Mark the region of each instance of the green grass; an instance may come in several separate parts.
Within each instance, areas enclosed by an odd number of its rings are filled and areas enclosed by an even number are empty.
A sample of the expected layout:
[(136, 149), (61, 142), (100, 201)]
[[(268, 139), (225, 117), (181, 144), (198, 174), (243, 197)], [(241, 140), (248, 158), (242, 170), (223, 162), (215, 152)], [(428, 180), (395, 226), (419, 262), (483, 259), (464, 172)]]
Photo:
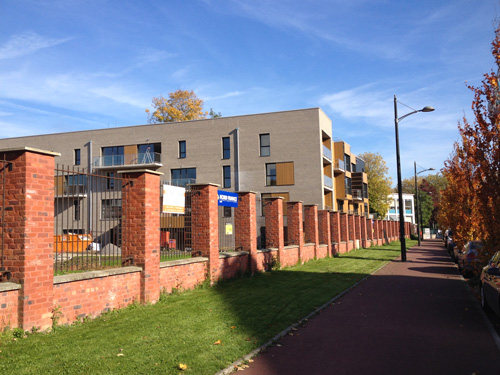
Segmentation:
[[(13, 340), (12, 334), (4, 333), (0, 341), (0, 373), (31, 374), (179, 374), (178, 363), (187, 364), (188, 369), (182, 372), (189, 374), (213, 374), (264, 343), (286, 328), (392, 259), (399, 255), (399, 242), (385, 246), (359, 250), (333, 258), (311, 261), (303, 265), (224, 282), (212, 287), (200, 287), (195, 290), (163, 296), (156, 305), (134, 305), (126, 309), (108, 313), (92, 321), (68, 327), (61, 327), (49, 334), (33, 334), (24, 339)], [(415, 241), (407, 241), (407, 247), (412, 246)], [(222, 344), (214, 345), (220, 339)]]

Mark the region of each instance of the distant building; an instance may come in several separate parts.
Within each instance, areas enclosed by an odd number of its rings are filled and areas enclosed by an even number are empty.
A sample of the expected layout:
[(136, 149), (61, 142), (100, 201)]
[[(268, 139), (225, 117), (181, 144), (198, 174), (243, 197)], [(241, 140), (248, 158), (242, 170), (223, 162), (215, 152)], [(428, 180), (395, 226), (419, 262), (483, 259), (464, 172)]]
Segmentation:
[[(415, 211), (414, 198), (414, 194), (403, 193), (404, 211), (404, 216), (405, 222), (409, 222), (416, 225)], [(399, 204), (398, 193), (393, 193), (389, 196), (391, 200), (389, 211), (386, 216), (387, 220), (399, 221)]]

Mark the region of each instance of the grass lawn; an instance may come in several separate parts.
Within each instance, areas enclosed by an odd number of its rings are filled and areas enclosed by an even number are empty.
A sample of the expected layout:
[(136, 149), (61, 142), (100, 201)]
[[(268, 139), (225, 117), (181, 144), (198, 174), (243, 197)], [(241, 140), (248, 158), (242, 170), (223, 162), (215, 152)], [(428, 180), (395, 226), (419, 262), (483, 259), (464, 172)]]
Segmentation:
[[(400, 255), (399, 241), (390, 245), (354, 251), (335, 258), (327, 258), (309, 262), (303, 265), (223, 282), (212, 288), (200, 287), (195, 290), (163, 296), (156, 305), (135, 305), (122, 310), (108, 313), (92, 321), (67, 327), (60, 327), (54, 332), (47, 334), (31, 334), (26, 338), (13, 341), (12, 332), (4, 333), (0, 338), (0, 373), (23, 374), (180, 374), (214, 374), (267, 341), (286, 328), (392, 259)], [(183, 371), (178, 369), (179, 362), (189, 367)], [(407, 241), (407, 247), (413, 246), (416, 241)]]

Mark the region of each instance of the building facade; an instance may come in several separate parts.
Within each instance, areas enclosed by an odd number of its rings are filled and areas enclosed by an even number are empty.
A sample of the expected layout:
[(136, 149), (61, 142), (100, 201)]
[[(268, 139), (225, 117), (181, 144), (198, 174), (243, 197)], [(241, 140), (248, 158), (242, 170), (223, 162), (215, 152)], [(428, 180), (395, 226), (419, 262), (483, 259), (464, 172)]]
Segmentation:
[[(414, 199), (414, 195), (412, 194), (403, 193), (404, 210), (404, 214), (405, 222), (409, 222), (416, 225), (415, 210)], [(390, 198), (390, 207), (387, 215), (385, 219), (395, 221), (399, 221), (399, 202), (398, 193), (393, 193), (389, 196)]]
[(365, 171), (365, 164), (364, 160), (352, 153), (350, 145), (339, 139), (334, 139), (334, 164), (335, 186), (335, 195), (336, 207), (338, 211), (352, 213), (366, 216), (369, 212), (368, 183), (367, 175)]
[[(106, 173), (110, 176), (118, 176), (121, 170), (150, 169), (163, 174), (163, 180), (174, 185), (185, 185), (191, 182), (219, 184), (224, 191), (253, 191), (261, 193), (262, 197), (282, 196), (285, 201), (301, 201), (307, 204), (317, 204), (319, 209), (328, 209), (361, 214), (369, 213), (367, 176), (364, 170), (364, 161), (350, 152), (350, 145), (342, 141), (332, 141), (332, 122), (320, 108), (298, 110), (168, 123), (143, 125), (12, 138), (0, 139), (0, 148), (29, 147), (53, 151), (62, 154), (55, 162), (70, 168), (84, 168), (91, 174), (98, 171)], [(70, 177), (63, 181), (65, 190), (74, 190), (86, 182)], [(110, 207), (96, 207), (100, 212), (113, 212), (114, 198), (103, 202)]]

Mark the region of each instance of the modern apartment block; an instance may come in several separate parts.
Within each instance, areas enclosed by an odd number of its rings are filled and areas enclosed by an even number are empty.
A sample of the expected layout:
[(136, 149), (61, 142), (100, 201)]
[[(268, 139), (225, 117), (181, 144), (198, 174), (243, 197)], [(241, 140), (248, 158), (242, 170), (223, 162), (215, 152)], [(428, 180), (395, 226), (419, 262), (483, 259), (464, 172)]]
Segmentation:
[(368, 182), (367, 175), (365, 171), (365, 164), (364, 160), (352, 153), (350, 145), (339, 139), (334, 139), (334, 164), (335, 190), (336, 210), (363, 215), (367, 215), (369, 212), (368, 187)]
[[(416, 224), (415, 214), (414, 195), (412, 194), (403, 193), (404, 209), (404, 216), (405, 222), (409, 222), (413, 224)], [(390, 207), (386, 219), (394, 221), (399, 221), (399, 202), (398, 193), (393, 193), (389, 196), (390, 200)]]
[[(90, 172), (102, 171), (113, 177), (122, 170), (149, 169), (163, 173), (163, 179), (177, 185), (184, 185), (191, 182), (220, 184), (221, 188), (230, 191), (253, 191), (261, 193), (262, 197), (281, 196), (287, 201), (301, 201), (305, 204), (317, 204), (319, 209), (336, 209), (335, 202), (343, 199), (338, 195), (334, 196), (334, 179), (338, 172), (333, 163), (332, 122), (320, 108), (298, 110), (171, 123), (153, 124), (12, 138), (0, 140), (0, 149), (29, 147), (57, 152), (61, 154), (55, 162), (64, 166), (88, 168)], [(344, 203), (344, 210), (354, 210), (365, 201), (352, 192), (344, 191), (343, 179), (341, 184), (335, 183), (335, 187), (342, 196), (352, 204)], [(351, 170), (351, 163), (356, 166), (360, 165), (360, 160), (355, 158), (348, 162), (348, 168), (343, 173), (350, 178), (358, 172)], [(69, 189), (83, 182), (66, 175), (65, 188)], [(114, 207), (96, 208), (102, 212), (112, 211)], [(362, 171), (360, 181), (364, 181), (365, 175)], [(103, 203), (114, 204), (112, 199)]]

